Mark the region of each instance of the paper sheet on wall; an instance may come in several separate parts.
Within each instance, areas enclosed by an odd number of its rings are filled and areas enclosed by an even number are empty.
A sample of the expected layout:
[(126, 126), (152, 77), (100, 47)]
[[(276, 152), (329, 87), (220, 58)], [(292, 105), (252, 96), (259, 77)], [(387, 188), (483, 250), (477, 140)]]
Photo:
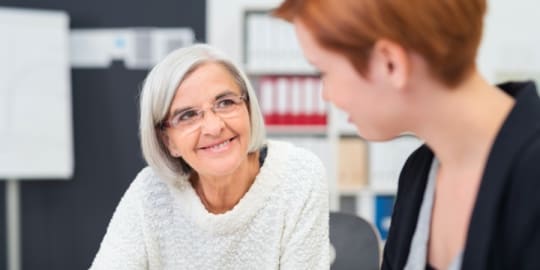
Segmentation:
[(70, 74), (68, 57), (69, 53), (68, 44), (69, 18), (64, 12), (5, 8), (0, 8), (0, 88), (0, 179), (59, 178), (69, 178), (73, 171), (73, 165)]

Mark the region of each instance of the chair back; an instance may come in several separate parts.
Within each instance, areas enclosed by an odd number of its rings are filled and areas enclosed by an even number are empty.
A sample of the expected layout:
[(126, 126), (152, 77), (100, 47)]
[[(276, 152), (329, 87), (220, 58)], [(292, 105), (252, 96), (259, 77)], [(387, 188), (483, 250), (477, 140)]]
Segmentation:
[(333, 260), (331, 266), (331, 270), (376, 270), (380, 268), (380, 255), (381, 251), (379, 236), (374, 226), (361, 217), (355, 215), (337, 212), (331, 212), (329, 223), (331, 248), (333, 248)]

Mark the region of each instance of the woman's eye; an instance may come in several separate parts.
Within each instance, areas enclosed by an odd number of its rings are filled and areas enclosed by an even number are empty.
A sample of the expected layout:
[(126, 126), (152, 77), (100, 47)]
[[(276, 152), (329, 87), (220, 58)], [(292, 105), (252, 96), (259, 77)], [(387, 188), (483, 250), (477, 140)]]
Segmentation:
[(229, 107), (234, 105), (237, 103), (232, 99), (230, 98), (227, 98), (219, 100), (217, 104), (219, 108)]
[(194, 110), (190, 110), (182, 113), (177, 116), (178, 122), (187, 121), (191, 119), (196, 117), (197, 116), (197, 112)]

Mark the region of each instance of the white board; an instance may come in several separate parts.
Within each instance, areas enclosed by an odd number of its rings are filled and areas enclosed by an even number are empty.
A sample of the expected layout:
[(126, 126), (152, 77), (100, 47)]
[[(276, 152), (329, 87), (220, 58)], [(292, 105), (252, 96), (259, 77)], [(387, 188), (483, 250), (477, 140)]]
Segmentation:
[(70, 73), (68, 40), (69, 30), (69, 17), (65, 12), (10, 8), (0, 8), (0, 155), (0, 179), (51, 179), (61, 179), (70, 178), (73, 173), (73, 152)]

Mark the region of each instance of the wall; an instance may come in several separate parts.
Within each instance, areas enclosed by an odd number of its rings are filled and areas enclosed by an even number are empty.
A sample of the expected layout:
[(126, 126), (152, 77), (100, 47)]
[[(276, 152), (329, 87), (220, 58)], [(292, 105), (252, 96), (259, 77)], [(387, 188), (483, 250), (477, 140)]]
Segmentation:
[[(69, 181), (40, 180), (36, 181), (24, 181), (21, 186), (22, 260), (24, 270), (37, 269), (87, 269), (93, 259), (111, 216), (124, 191), (144, 164), (139, 148), (137, 131), (138, 119), (138, 92), (147, 70), (126, 70), (121, 63), (115, 63), (110, 69), (72, 69), (73, 110), (75, 154), (75, 170), (73, 178)], [(192, 27), (198, 41), (205, 41), (205, 1), (199, 0), (135, 1), (121, 0), (111, 1), (49, 0), (45, 1), (21, 0), (0, 0), (0, 6), (23, 7), (66, 10), (71, 18), (71, 28), (131, 27), (136, 26), (165, 27)], [(5, 202), (4, 183), (0, 182), (0, 243), (5, 243)], [(0, 270), (5, 268), (5, 244), (0, 246)]]
[(498, 0), (488, 0), (488, 11), (486, 17), (482, 43), (480, 47), (478, 58), (478, 66), (483, 75), (491, 82), (499, 82), (505, 79), (536, 79), (540, 84), (540, 51), (537, 49), (540, 45), (540, 36), (537, 27), (540, 23), (540, 16), (537, 14), (540, 7), (540, 3), (536, 0), (518, 0), (514, 1)]
[[(6, 243), (7, 240), (5, 230), (6, 232), (5, 214), (6, 216), (5, 209), (5, 184), (1, 182), (0, 183), (0, 201), (1, 199), (0, 206), (0, 243)], [(6, 249), (5, 245), (0, 245), (0, 269), (4, 269), (6, 264)]]

